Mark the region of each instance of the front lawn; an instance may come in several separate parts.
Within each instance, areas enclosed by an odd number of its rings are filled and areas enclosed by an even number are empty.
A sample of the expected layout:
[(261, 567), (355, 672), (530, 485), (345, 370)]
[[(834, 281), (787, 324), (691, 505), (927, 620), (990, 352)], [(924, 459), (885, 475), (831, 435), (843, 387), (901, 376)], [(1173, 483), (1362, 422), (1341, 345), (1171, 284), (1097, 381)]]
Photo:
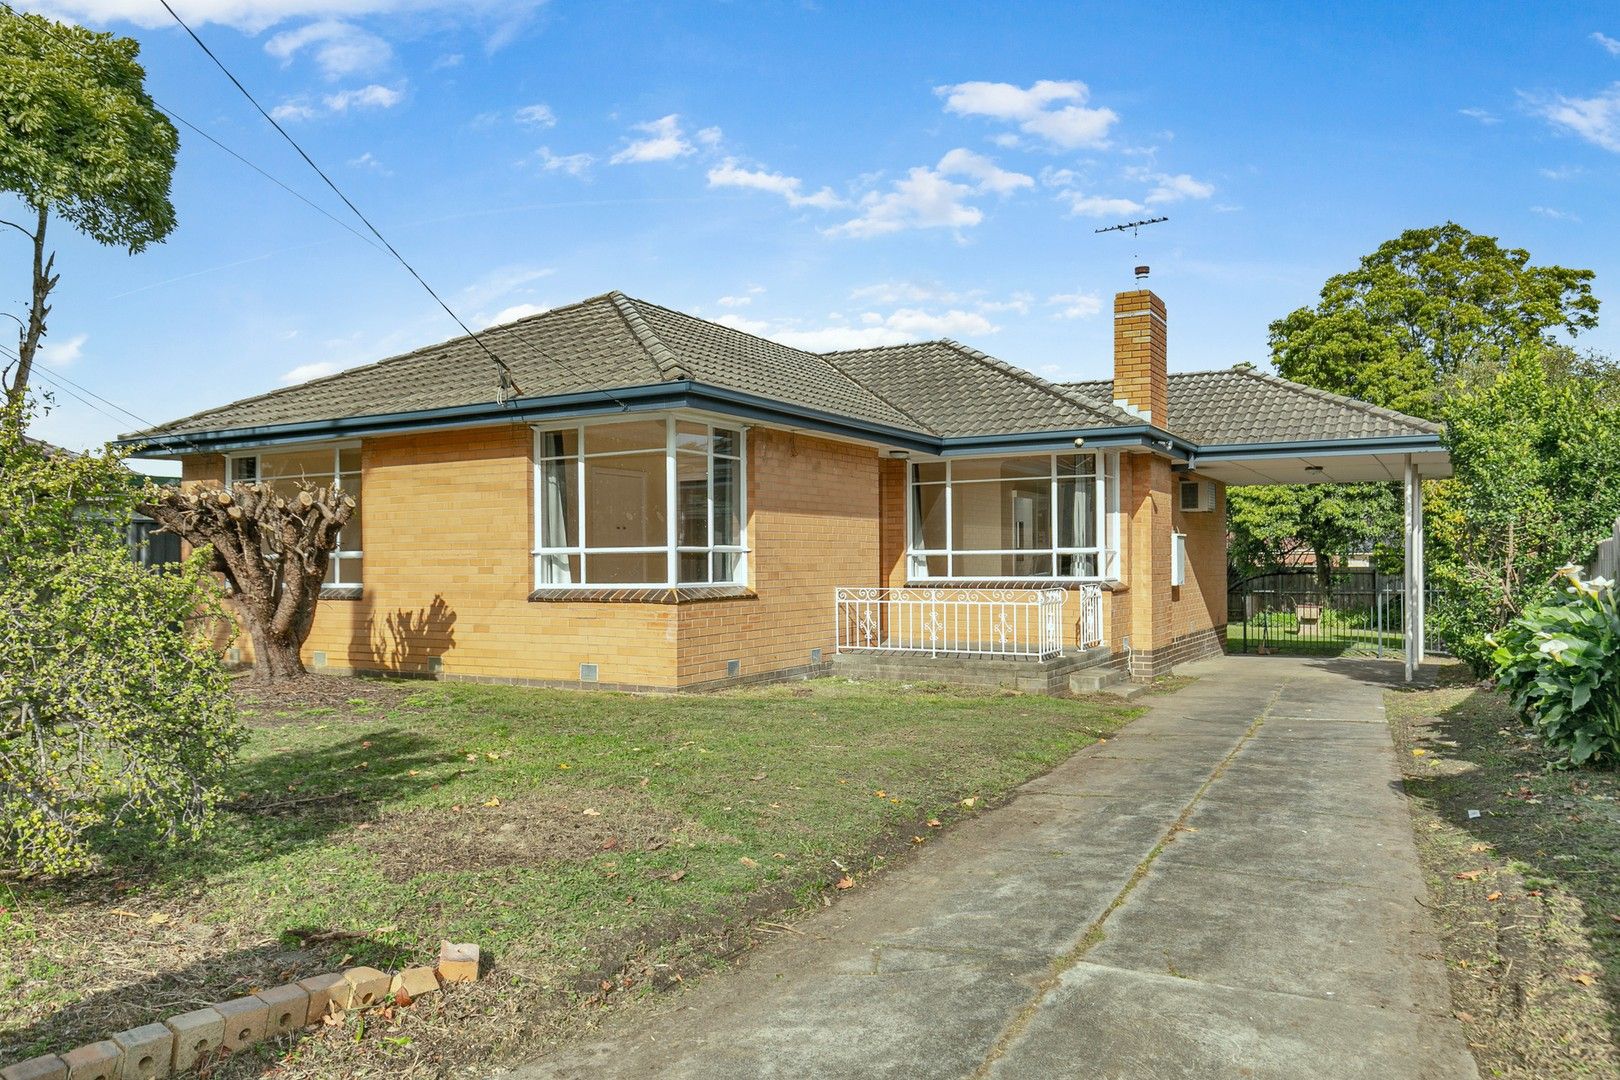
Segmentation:
[(0, 880), (0, 1063), (73, 1046), (193, 1007), (350, 963), (392, 967), (432, 961), (441, 938), (479, 942), (492, 969), (485, 981), (436, 1003), (357, 1021), (228, 1062), (212, 1076), (252, 1076), (274, 1065), (278, 1076), (430, 1076), (513, 1052), (532, 1054), (599, 1009), (675, 983), (746, 949), (754, 935), (790, 931), (780, 920), (890, 861), (1121, 725), (1135, 710), (1106, 699), (1058, 699), (820, 680), (701, 696), (649, 697), (445, 683), (395, 683), (318, 678), (289, 698), (242, 697), (251, 736), (218, 827), (200, 848), (165, 856), (133, 841), (97, 877), (51, 886)]
[(1461, 664), (1444, 665), (1438, 689), (1388, 693), (1388, 711), (1406, 776), (1418, 844), (1446, 951), (1454, 1004), (1484, 1077), (1548, 1078), (1620, 1076), (1620, 775), (1613, 770), (1560, 770), (1514, 713), (1506, 697), (1472, 681)]

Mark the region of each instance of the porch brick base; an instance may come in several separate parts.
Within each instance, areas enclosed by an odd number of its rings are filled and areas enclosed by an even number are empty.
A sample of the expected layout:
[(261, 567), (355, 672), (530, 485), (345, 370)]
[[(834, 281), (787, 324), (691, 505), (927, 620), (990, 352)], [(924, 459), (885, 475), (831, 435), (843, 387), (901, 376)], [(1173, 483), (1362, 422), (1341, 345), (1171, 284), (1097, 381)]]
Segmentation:
[(833, 673), (847, 678), (912, 683), (934, 683), (990, 689), (1010, 689), (1033, 694), (1058, 695), (1068, 693), (1070, 676), (1075, 672), (1107, 663), (1107, 650), (1093, 649), (1085, 652), (1062, 655), (1046, 660), (949, 656), (932, 657), (915, 653), (840, 653), (833, 660)]
[(1144, 682), (1169, 674), (1175, 666), (1223, 654), (1227, 631), (1226, 623), (1217, 626), (1192, 632), (1176, 639), (1164, 648), (1150, 651), (1132, 650), (1124, 662), (1131, 680)]

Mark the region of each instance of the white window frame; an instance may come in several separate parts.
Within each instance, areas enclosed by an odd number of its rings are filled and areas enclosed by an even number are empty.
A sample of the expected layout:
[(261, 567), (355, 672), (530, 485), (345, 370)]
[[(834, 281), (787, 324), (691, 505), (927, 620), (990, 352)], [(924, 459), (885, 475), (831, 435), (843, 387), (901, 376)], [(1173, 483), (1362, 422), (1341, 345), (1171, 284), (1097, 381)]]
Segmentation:
[[(701, 415), (669, 414), (648, 416), (591, 418), (568, 423), (534, 424), (531, 469), (533, 500), (533, 580), (535, 590), (563, 591), (582, 588), (619, 589), (657, 589), (744, 585), (749, 581), (747, 450), (748, 426)], [(585, 482), (585, 460), (657, 453), (657, 448), (587, 453), (584, 445), (589, 428), (656, 421), (665, 423), (666, 515), (666, 539), (663, 545), (624, 547), (592, 547), (586, 534), (588, 493)], [(708, 436), (705, 471), (707, 544), (679, 545), (679, 502), (678, 469), (679, 454), (693, 451), (677, 451), (678, 425), (682, 423), (704, 426)], [(571, 461), (578, 528), (577, 543), (567, 546), (544, 546), (545, 526), (544, 461)], [(718, 456), (735, 462), (738, 473), (738, 536), (735, 544), (715, 544), (715, 433), (717, 429), (736, 432), (736, 454)], [(591, 555), (652, 554), (665, 553), (666, 580), (628, 583), (590, 581), (589, 562)], [(580, 582), (555, 582), (543, 580), (543, 560), (560, 556), (579, 559)], [(572, 457), (550, 457), (543, 452), (545, 433), (574, 430), (577, 448)], [(703, 553), (710, 580), (686, 581), (680, 580), (680, 555)], [(736, 563), (730, 580), (714, 580), (713, 565), (716, 554), (735, 554)]]
[[(332, 455), (332, 468), (330, 473), (308, 474), (303, 478), (319, 482), (328, 482), (333, 490), (343, 491), (342, 479), (346, 475), (357, 477), (362, 475), (361, 467), (345, 471), (341, 467), (341, 453), (347, 450), (360, 450), (361, 444), (357, 439), (339, 442), (310, 445), (296, 444), (244, 453), (229, 453), (225, 455), (226, 488), (236, 482), (236, 465), (238, 461), (253, 461), (254, 483), (263, 478), (261, 457), (281, 453), (312, 453), (330, 450)], [(337, 538), (337, 544), (330, 557), (335, 581), (322, 584), (324, 588), (363, 588), (363, 574), (356, 574), (353, 581), (344, 573), (346, 565), (364, 559), (364, 550), (347, 550), (342, 547), (343, 535), (341, 529)], [(356, 505), (356, 513), (362, 512), (363, 507)]]
[[(1028, 455), (1004, 455), (944, 459), (945, 479), (942, 485), (927, 481), (927, 486), (943, 486), (945, 495), (944, 548), (919, 548), (915, 521), (918, 480), (915, 461), (907, 469), (905, 530), (908, 579), (915, 581), (956, 581), (963, 582), (1013, 580), (1076, 582), (1118, 582), (1121, 578), (1120, 454), (1099, 450)], [(983, 461), (1044, 458), (1048, 461), (1048, 479), (1052, 541), (1049, 547), (1025, 549), (975, 549), (958, 551), (951, 545), (954, 532), (954, 487), (958, 484), (1005, 484), (1008, 480), (995, 478), (956, 481), (954, 477), (955, 461)], [(1059, 493), (1058, 457), (1092, 456), (1096, 547), (1058, 547), (1061, 530), (1058, 519)], [(1034, 555), (1047, 554), (1051, 557), (1052, 573), (1031, 575), (962, 575), (955, 573), (958, 555)], [(1060, 556), (1079, 556), (1094, 555), (1098, 573), (1087, 575), (1058, 575)], [(928, 558), (946, 557), (946, 575), (936, 577), (928, 573)]]

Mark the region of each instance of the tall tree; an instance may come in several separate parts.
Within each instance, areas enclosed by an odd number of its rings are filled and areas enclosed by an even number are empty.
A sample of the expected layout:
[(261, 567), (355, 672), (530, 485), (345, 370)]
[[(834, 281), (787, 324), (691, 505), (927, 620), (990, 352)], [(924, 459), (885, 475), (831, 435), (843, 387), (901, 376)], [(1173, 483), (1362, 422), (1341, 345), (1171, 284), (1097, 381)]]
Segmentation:
[(178, 143), (177, 133), (144, 89), (145, 71), (137, 61), (139, 46), (135, 40), (59, 23), (0, 4), (0, 189), (16, 197), (21, 213), (0, 214), (0, 222), (27, 238), (31, 286), (25, 319), (19, 319), (17, 357), (0, 369), (0, 384), (13, 404), (26, 394), (38, 349), (47, 332), (51, 294), (58, 280), (46, 230), (53, 215), (101, 244), (125, 248), (131, 255), (163, 239), (175, 228), (175, 212), (168, 196)]
[(1572, 336), (1596, 326), (1599, 301), (1591, 293), (1592, 270), (1530, 265), (1529, 253), (1449, 222), (1437, 227), (1407, 230), (1361, 259), (1357, 269), (1328, 279), (1315, 306), (1300, 308), (1269, 326), (1273, 360), (1283, 377), (1430, 419), (1443, 419), (1443, 393), (1457, 378), (1492, 377), (1517, 349), (1551, 343), (1559, 330)]

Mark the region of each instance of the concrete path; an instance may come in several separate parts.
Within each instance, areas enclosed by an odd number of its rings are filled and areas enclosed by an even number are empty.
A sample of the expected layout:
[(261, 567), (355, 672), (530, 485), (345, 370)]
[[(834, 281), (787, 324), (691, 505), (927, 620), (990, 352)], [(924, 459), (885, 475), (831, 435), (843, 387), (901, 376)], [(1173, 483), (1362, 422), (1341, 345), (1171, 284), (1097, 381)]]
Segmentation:
[(741, 970), (705, 980), (659, 1006), (615, 1019), (596, 1041), (516, 1072), (520, 1078), (1013, 1077), (1158, 1078), (1472, 1078), (1478, 1076), (1451, 1013), (1445, 973), (1421, 900), (1424, 893), (1381, 699), (1397, 665), (1234, 657), (1187, 667), (1200, 681), (1161, 699), (1116, 738), (1082, 752), (999, 809), (953, 829), (913, 861), (756, 952)]

